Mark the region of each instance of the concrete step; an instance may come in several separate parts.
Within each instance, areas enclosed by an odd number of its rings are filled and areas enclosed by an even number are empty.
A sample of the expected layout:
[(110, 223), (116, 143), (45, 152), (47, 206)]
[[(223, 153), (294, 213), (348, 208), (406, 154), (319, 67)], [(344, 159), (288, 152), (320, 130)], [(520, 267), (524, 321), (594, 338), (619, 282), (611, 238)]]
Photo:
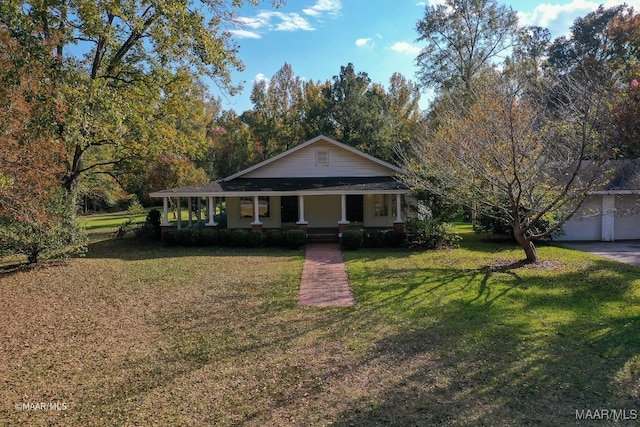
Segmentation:
[(309, 243), (339, 243), (339, 239), (337, 233), (326, 234), (322, 233), (323, 234), (317, 233), (308, 234), (307, 239)]

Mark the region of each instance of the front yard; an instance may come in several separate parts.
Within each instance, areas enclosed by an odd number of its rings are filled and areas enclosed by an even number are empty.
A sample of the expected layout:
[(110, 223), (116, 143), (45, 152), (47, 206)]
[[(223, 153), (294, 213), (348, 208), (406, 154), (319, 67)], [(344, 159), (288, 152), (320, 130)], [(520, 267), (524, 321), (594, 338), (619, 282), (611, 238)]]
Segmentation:
[(357, 302), (355, 308), (299, 308), (296, 303), (304, 252), (268, 249), (242, 250), (199, 248), (168, 248), (93, 237), (87, 257), (0, 275), (0, 314), (0, 420), (7, 425), (337, 425), (461, 425), (603, 425), (590, 411), (607, 409), (631, 419), (640, 409), (640, 269), (564, 249), (540, 247), (540, 258), (557, 260), (541, 269), (507, 269), (500, 260), (521, 259), (523, 252), (507, 244), (485, 243), (467, 233), (460, 249), (443, 251), (361, 250), (344, 254)]

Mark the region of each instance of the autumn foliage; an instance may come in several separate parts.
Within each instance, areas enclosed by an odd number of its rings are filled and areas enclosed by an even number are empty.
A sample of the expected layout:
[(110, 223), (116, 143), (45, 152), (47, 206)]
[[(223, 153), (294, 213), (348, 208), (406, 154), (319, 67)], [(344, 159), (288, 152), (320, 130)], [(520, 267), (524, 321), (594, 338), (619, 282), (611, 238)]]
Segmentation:
[(59, 176), (64, 167), (65, 145), (55, 137), (51, 124), (60, 107), (56, 105), (46, 73), (43, 65), (26, 61), (31, 53), (9, 36), (8, 32), (0, 28), (0, 45), (5, 46), (0, 51), (0, 214), (19, 221), (36, 221), (43, 222), (55, 220), (46, 213), (45, 206), (51, 195), (60, 188)]

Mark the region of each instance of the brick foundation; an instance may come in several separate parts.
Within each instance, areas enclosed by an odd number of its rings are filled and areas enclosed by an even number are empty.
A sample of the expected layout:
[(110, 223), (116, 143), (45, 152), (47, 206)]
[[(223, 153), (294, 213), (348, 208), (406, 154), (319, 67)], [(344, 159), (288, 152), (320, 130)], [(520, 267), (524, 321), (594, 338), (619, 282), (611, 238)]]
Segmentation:
[(394, 231), (398, 233), (404, 233), (404, 223), (402, 222), (394, 222), (393, 227)]
[(338, 233), (341, 234), (349, 228), (349, 223), (339, 223), (338, 226)]
[(251, 224), (252, 230), (258, 232), (258, 231), (262, 231), (263, 225), (261, 224)]

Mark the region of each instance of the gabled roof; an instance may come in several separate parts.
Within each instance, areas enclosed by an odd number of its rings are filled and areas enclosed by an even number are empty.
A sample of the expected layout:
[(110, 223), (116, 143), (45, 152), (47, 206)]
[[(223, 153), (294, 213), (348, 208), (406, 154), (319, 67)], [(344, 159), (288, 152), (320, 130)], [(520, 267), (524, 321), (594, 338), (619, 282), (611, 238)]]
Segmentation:
[(405, 170), (389, 163), (367, 154), (355, 148), (339, 142), (323, 135), (320, 135), (275, 156), (257, 164), (236, 173), (223, 179), (222, 181), (230, 181), (262, 168), (272, 163), (291, 155), (311, 145), (322, 141), (333, 145), (341, 149), (346, 150), (369, 161), (386, 168), (398, 174), (406, 174)]

